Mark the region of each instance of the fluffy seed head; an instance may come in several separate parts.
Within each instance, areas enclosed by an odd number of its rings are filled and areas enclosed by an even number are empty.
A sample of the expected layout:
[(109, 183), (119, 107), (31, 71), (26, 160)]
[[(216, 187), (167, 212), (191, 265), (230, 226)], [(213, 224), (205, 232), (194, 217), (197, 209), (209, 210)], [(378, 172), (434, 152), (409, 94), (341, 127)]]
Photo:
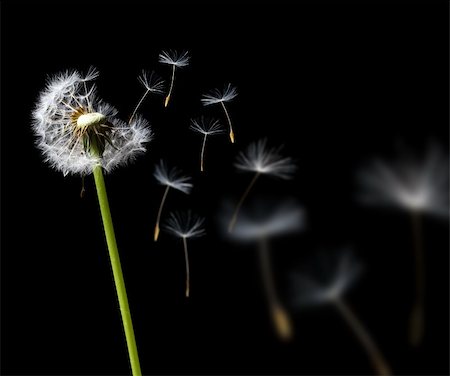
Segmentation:
[(163, 224), (163, 229), (173, 234), (178, 237), (183, 238), (191, 238), (204, 236), (206, 233), (204, 227), (204, 218), (198, 216), (190, 211), (185, 212), (174, 212), (170, 213), (168, 218)]
[(400, 207), (404, 209), (425, 212), (440, 216), (449, 216), (449, 158), (435, 145), (430, 145), (422, 159), (414, 158), (409, 155), (394, 161), (388, 162), (380, 160), (376, 160), (360, 171), (357, 177), (361, 190), (359, 197), (361, 202), (367, 204)]
[(204, 135), (211, 135), (223, 133), (225, 132), (225, 128), (220, 124), (219, 120), (205, 118), (202, 116), (199, 118), (191, 119), (190, 129), (196, 132), (198, 132)]
[(270, 148), (266, 147), (267, 139), (262, 139), (258, 141), (251, 143), (245, 150), (240, 152), (237, 156), (235, 164), (236, 168), (243, 171), (250, 171), (273, 176), (284, 179), (290, 179), (296, 170), (296, 166), (291, 157), (282, 157), (279, 152), (281, 148)]
[(231, 101), (233, 99), (238, 95), (236, 87), (232, 86), (230, 83), (225, 86), (223, 90), (215, 89), (212, 90), (208, 93), (203, 95), (201, 101), (205, 107), (206, 106), (218, 103)]
[(175, 167), (169, 168), (164, 160), (160, 160), (160, 161), (155, 167), (154, 176), (161, 185), (165, 185), (181, 191), (187, 194), (189, 194), (194, 185), (191, 182), (191, 177), (184, 175), (179, 169)]
[(137, 77), (139, 81), (146, 89), (146, 90), (152, 93), (158, 94), (162, 94), (163, 93), (165, 88), (164, 85), (164, 80), (158, 76), (155, 72), (148, 72), (144, 70), (143, 69), (141, 75)]
[(190, 56), (188, 51), (179, 52), (172, 50), (163, 50), (159, 55), (159, 62), (164, 64), (173, 65), (180, 68), (189, 65)]
[(309, 271), (299, 271), (292, 273), (291, 277), (292, 287), (292, 301), (294, 305), (298, 307), (323, 304), (332, 303), (341, 298), (357, 279), (360, 275), (363, 269), (362, 265), (357, 261), (352, 253), (349, 249), (342, 249), (337, 252), (333, 252), (326, 254), (319, 254), (315, 264), (311, 266)]
[(134, 159), (136, 155), (146, 150), (145, 145), (151, 138), (151, 132), (146, 121), (138, 116), (132, 123), (128, 125), (117, 118), (117, 110), (97, 97), (92, 81), (98, 77), (98, 71), (91, 67), (85, 76), (75, 70), (61, 73), (49, 78), (45, 88), (41, 92), (32, 115), (32, 127), (35, 134), (37, 145), (50, 165), (65, 174), (90, 174), (95, 166), (101, 165), (107, 172)]

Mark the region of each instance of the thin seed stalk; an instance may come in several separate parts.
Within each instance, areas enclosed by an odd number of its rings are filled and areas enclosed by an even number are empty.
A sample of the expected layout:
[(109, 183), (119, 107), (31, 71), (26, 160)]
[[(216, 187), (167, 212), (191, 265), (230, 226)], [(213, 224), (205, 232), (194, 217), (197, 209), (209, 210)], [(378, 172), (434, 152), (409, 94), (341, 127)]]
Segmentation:
[(172, 67), (172, 71), (171, 82), (169, 90), (167, 95), (165, 99), (164, 107), (167, 107), (170, 99), (173, 88), (175, 77), (175, 71), (176, 67), (174, 64)]
[(286, 341), (292, 339), (293, 335), (292, 323), (288, 313), (279, 300), (276, 290), (274, 280), (271, 264), (267, 239), (261, 237), (259, 244), (259, 253), (260, 265), (264, 289), (267, 297), (272, 320), (276, 333), (281, 340)]
[(230, 129), (229, 135), (231, 142), (234, 143), (235, 141), (234, 132), (232, 126), (231, 119), (225, 105), (222, 100), (221, 104), (226, 115), (229, 126), (229, 131)]
[(416, 211), (411, 214), (413, 237), (413, 242), (415, 262), (415, 301), (410, 315), (409, 328), (409, 338), (411, 345), (416, 346), (420, 345), (424, 334), (424, 323), (425, 309), (424, 305), (425, 295), (425, 278), (424, 255), (422, 236), (422, 230), (420, 213)]
[(204, 158), (205, 148), (207, 136), (205, 133), (202, 145), (201, 154), (201, 164), (200, 162), (201, 172), (205, 171), (204, 170)]
[(93, 172), (103, 223), (113, 274), (122, 320), (124, 330), (128, 349), (130, 363), (133, 376), (142, 376), (140, 365), (129, 305), (121, 265), (116, 240), (108, 201), (106, 188), (102, 171), (102, 167), (99, 165), (94, 168)]
[(140, 106), (148, 94), (149, 92), (149, 90), (147, 89), (136, 106), (129, 120), (128, 124), (131, 124), (131, 122)]
[(160, 204), (157, 216), (154, 232), (154, 241), (156, 242), (158, 239), (160, 231), (160, 227), (159, 225), (162, 212), (165, 201), (170, 187), (168, 184), (165, 190), (163, 197)]
[(240, 209), (242, 205), (249, 193), (251, 189), (255, 183), (257, 179), (260, 174), (258, 171), (254, 176), (252, 180), (243, 194), (236, 207), (229, 224), (228, 229), (228, 231), (230, 234), (233, 230), (237, 220), (239, 213)]
[(390, 367), (372, 338), (366, 328), (345, 302), (340, 299), (336, 299), (335, 304), (338, 310), (357, 338), (367, 353), (377, 374), (377, 375), (384, 376), (393, 375)]
[(186, 237), (183, 237), (184, 254), (185, 258), (186, 276), (185, 296), (188, 297), (190, 296), (190, 271), (188, 254), (187, 243)]

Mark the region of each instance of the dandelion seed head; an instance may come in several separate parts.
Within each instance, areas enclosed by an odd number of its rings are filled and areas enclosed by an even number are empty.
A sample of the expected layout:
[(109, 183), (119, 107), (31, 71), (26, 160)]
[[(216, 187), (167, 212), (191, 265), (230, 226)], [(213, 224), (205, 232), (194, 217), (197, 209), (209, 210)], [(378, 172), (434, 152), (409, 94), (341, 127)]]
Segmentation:
[[(252, 241), (279, 236), (302, 231), (305, 227), (305, 213), (302, 207), (293, 199), (285, 199), (281, 201), (277, 200), (275, 201), (259, 198), (252, 201), (254, 203), (242, 209), (232, 232), (227, 233), (231, 238), (241, 241)], [(231, 212), (234, 205), (229, 204), (225, 210), (225, 215), (223, 215), (224, 224), (228, 224), (229, 218), (228, 212)]]
[(200, 237), (205, 235), (206, 233), (204, 226), (204, 218), (199, 216), (195, 214), (190, 211), (184, 212), (174, 212), (170, 213), (166, 221), (162, 225), (163, 229), (173, 234), (178, 237), (187, 239), (188, 238)]
[(139, 81), (146, 89), (146, 90), (152, 93), (158, 94), (162, 94), (163, 93), (165, 88), (164, 81), (163, 79), (158, 76), (155, 72), (148, 72), (144, 70), (143, 69), (141, 75), (137, 77)]
[(217, 89), (212, 89), (209, 93), (202, 95), (201, 101), (204, 106), (206, 106), (218, 103), (231, 101), (233, 99), (238, 95), (237, 88), (233, 86), (230, 83), (225, 86), (223, 90)]
[(209, 135), (213, 135), (223, 133), (225, 132), (225, 128), (220, 124), (219, 120), (215, 119), (206, 118), (202, 116), (198, 118), (191, 119), (190, 129), (196, 132), (198, 132), (206, 136)]
[(154, 176), (161, 185), (165, 185), (181, 191), (185, 193), (185, 194), (189, 194), (194, 185), (191, 182), (191, 177), (184, 175), (181, 170), (175, 167), (169, 168), (164, 160), (160, 160), (160, 161), (155, 167)]
[(307, 271), (297, 271), (291, 274), (292, 290), (292, 301), (293, 305), (300, 307), (332, 303), (342, 298), (345, 293), (355, 282), (361, 274), (363, 269), (362, 265), (354, 256), (350, 249), (343, 249), (336, 252), (319, 254), (315, 264)]
[(439, 216), (449, 216), (449, 158), (435, 145), (431, 145), (426, 152), (423, 159), (414, 158), (408, 154), (397, 160), (389, 162), (378, 159), (373, 161), (365, 168), (359, 171), (357, 178), (361, 191), (358, 196), (360, 202), (371, 205), (392, 206), (415, 211), (425, 212)]
[(174, 50), (163, 50), (159, 55), (159, 62), (165, 64), (172, 65), (178, 67), (184, 67), (188, 65), (189, 65), (190, 56), (188, 51), (178, 52)]
[(64, 174), (89, 174), (96, 166), (100, 165), (108, 172), (117, 166), (125, 164), (134, 158), (137, 153), (145, 151), (145, 145), (151, 138), (151, 132), (146, 121), (141, 118), (136, 119), (133, 123), (128, 126), (117, 118), (117, 109), (99, 99), (92, 81), (98, 77), (98, 71), (94, 68), (90, 68), (85, 76), (77, 71), (67, 71), (50, 77), (41, 93), (32, 115), (32, 127), (36, 137), (36, 144), (43, 154), (46, 162)]
[(296, 170), (296, 166), (291, 158), (281, 156), (279, 152), (280, 148), (267, 148), (267, 139), (262, 139), (258, 141), (251, 143), (245, 150), (240, 152), (237, 156), (235, 164), (236, 168), (243, 171), (248, 171), (275, 176), (276, 177), (284, 179), (290, 179)]

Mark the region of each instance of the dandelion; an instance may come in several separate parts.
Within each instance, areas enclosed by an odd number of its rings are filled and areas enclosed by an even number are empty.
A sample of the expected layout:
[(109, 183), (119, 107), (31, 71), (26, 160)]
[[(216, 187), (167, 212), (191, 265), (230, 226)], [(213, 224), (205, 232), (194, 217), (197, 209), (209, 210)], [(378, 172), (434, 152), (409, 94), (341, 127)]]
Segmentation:
[(178, 168), (174, 167), (169, 169), (165, 161), (161, 160), (155, 167), (154, 176), (160, 184), (166, 186), (159, 208), (156, 221), (154, 232), (154, 241), (156, 242), (158, 239), (160, 231), (159, 225), (163, 208), (169, 189), (172, 188), (180, 191), (186, 194), (189, 194), (193, 186), (191, 182), (191, 178), (182, 174), (182, 173)]
[(201, 101), (204, 106), (220, 103), (225, 113), (229, 127), (230, 133), (229, 131), (229, 136), (232, 143), (234, 143), (235, 139), (231, 121), (231, 119), (225, 105), (225, 102), (228, 102), (235, 98), (238, 95), (236, 87), (232, 86), (230, 83), (224, 87), (223, 92), (218, 89), (213, 89), (210, 93), (202, 95)]
[(275, 285), (273, 272), (271, 266), (269, 246), (269, 239), (279, 236), (301, 231), (305, 227), (304, 212), (302, 208), (293, 200), (287, 200), (280, 202), (272, 203), (265, 200), (255, 201), (255, 205), (250, 209), (243, 212), (236, 224), (235, 230), (230, 235), (234, 240), (256, 242), (259, 246), (259, 257), (264, 289), (266, 294), (273, 324), (276, 332), (279, 338), (284, 341), (290, 340), (293, 335), (292, 323), (289, 314), (279, 299)]
[(169, 90), (165, 100), (164, 106), (167, 107), (172, 93), (175, 79), (175, 72), (176, 68), (186, 67), (189, 63), (190, 57), (188, 51), (184, 51), (181, 53), (171, 50), (167, 51), (162, 51), (159, 55), (159, 62), (165, 64), (172, 65), (172, 73)]
[(449, 193), (449, 186), (448, 159), (436, 145), (430, 145), (422, 159), (414, 158), (410, 155), (405, 155), (396, 161), (388, 162), (380, 160), (373, 161), (368, 167), (359, 172), (358, 179), (361, 190), (359, 198), (362, 203), (371, 205), (392, 206), (409, 211), (411, 215), (414, 248), (416, 283), (416, 298), (411, 312), (409, 333), (411, 345), (417, 346), (421, 343), (424, 333), (425, 311), (424, 307), (425, 293), (425, 285), (424, 254), (422, 236), (421, 214), (426, 213), (440, 217), (448, 217)]
[(37, 145), (50, 165), (64, 174), (79, 174), (83, 176), (93, 173), (94, 177), (113, 273), (126, 339), (133, 376), (141, 375), (139, 360), (130, 312), (109, 206), (103, 174), (134, 159), (137, 154), (145, 151), (145, 145), (151, 138), (151, 133), (145, 120), (139, 117), (128, 125), (117, 118), (117, 110), (97, 97), (92, 81), (98, 77), (98, 72), (92, 68), (84, 75), (77, 71), (68, 71), (50, 78), (41, 94), (34, 110), (32, 127), (36, 136)]
[(326, 257), (322, 257), (317, 264), (317, 275), (313, 275), (312, 271), (306, 272), (298, 271), (292, 274), (293, 300), (293, 304), (299, 308), (308, 306), (330, 304), (334, 305), (343, 318), (349, 326), (367, 353), (378, 375), (392, 375), (390, 368), (376, 344), (366, 328), (344, 300), (343, 297), (345, 293), (356, 281), (362, 271), (362, 265), (357, 261), (349, 250), (345, 249), (337, 253), (331, 254)]
[(177, 237), (182, 238), (183, 242), (184, 250), (186, 273), (186, 283), (185, 296), (189, 298), (190, 292), (190, 273), (188, 253), (187, 243), (187, 239), (190, 238), (200, 237), (205, 235), (204, 222), (204, 218), (198, 216), (189, 211), (185, 212), (178, 212), (170, 213), (169, 217), (163, 226), (164, 229)]
[(131, 122), (140, 106), (143, 102), (149, 93), (162, 94), (164, 90), (164, 80), (157, 76), (153, 71), (149, 73), (143, 70), (140, 76), (138, 76), (138, 81), (144, 86), (146, 90), (139, 101), (134, 110), (130, 118), (129, 123)]
[(196, 132), (203, 134), (203, 140), (200, 159), (200, 168), (203, 173), (204, 170), (204, 157), (206, 142), (208, 136), (217, 134), (224, 133), (224, 129), (218, 120), (212, 119), (206, 119), (203, 117), (195, 119), (191, 119), (191, 124), (190, 129)]
[(255, 174), (253, 178), (241, 197), (236, 207), (233, 215), (230, 221), (228, 229), (232, 232), (239, 214), (240, 209), (247, 196), (260, 175), (266, 175), (284, 179), (290, 179), (293, 175), (296, 169), (296, 167), (291, 157), (284, 157), (279, 154), (280, 149), (266, 147), (267, 139), (262, 139), (258, 141), (251, 143), (245, 150), (240, 152), (236, 159), (235, 166), (238, 170), (245, 171), (254, 172)]

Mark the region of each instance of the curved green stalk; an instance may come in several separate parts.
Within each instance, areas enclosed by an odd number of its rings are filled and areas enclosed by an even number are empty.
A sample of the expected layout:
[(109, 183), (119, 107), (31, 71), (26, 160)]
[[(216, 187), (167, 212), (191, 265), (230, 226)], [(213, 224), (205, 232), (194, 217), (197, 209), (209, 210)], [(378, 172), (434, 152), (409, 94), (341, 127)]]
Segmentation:
[(95, 167), (93, 171), (102, 218), (113, 274), (124, 329), (125, 333), (132, 373), (133, 376), (142, 376), (133, 327), (122, 270), (116, 240), (111, 215), (101, 165)]

